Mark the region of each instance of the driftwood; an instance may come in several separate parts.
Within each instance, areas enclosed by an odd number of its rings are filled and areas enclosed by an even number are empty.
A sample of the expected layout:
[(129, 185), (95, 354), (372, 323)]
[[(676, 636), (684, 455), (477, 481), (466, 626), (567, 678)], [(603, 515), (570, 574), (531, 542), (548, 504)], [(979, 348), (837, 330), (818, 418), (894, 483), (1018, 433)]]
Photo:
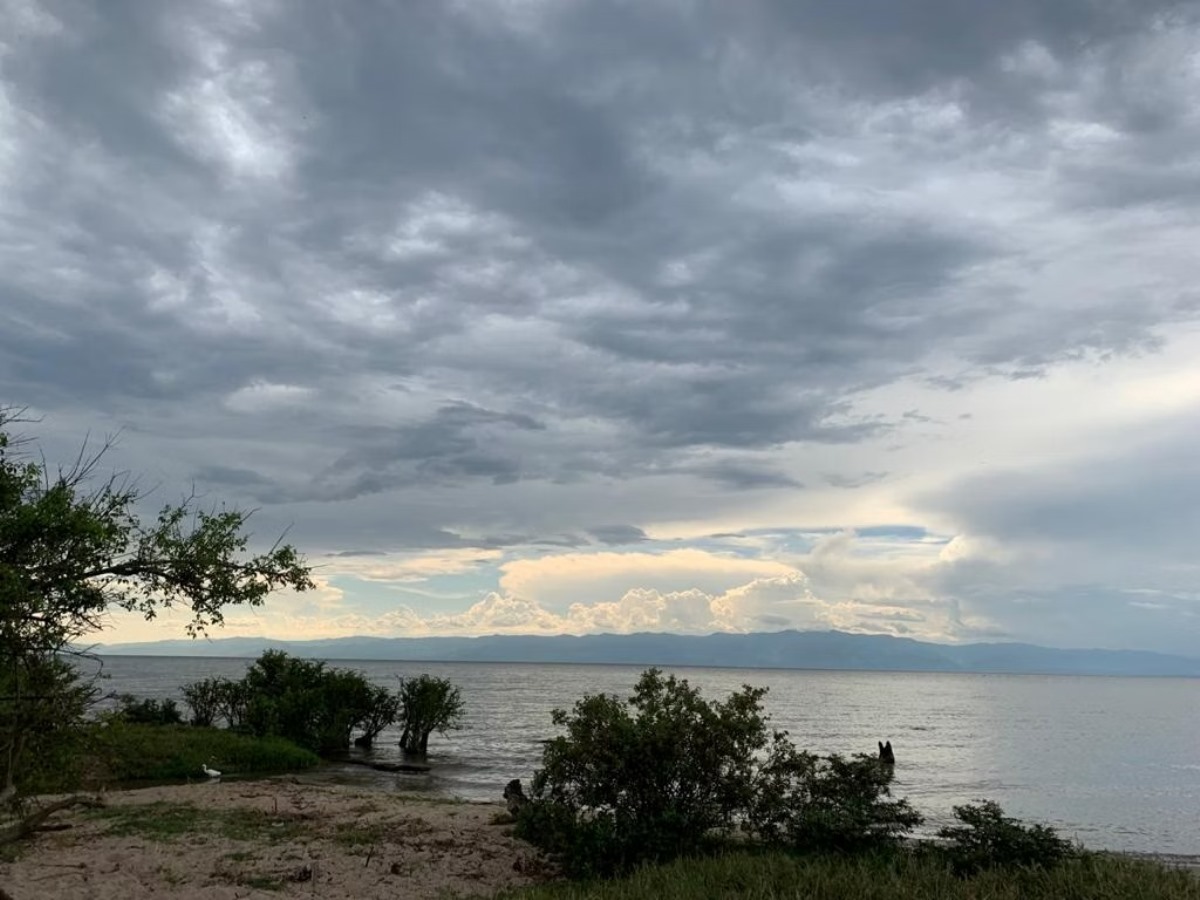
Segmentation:
[(25, 838), (39, 830), (45, 821), (57, 812), (76, 807), (99, 808), (104, 806), (104, 802), (96, 798), (81, 796), (73, 796), (49, 804), (4, 829), (0, 829), (0, 845), (11, 843)]
[(430, 772), (431, 766), (426, 764), (412, 763), (388, 763), (346, 758), (338, 761), (350, 765), (355, 765), (372, 768), (380, 771), (416, 774), (424, 774)]
[(879, 761), (882, 765), (891, 766), (895, 764), (895, 758), (893, 749), (889, 739), (886, 743), (878, 742), (879, 752)]
[(527, 803), (528, 799), (524, 793), (520, 779), (513, 779), (504, 787), (503, 796), (509, 814), (515, 819), (519, 814), (521, 810)]

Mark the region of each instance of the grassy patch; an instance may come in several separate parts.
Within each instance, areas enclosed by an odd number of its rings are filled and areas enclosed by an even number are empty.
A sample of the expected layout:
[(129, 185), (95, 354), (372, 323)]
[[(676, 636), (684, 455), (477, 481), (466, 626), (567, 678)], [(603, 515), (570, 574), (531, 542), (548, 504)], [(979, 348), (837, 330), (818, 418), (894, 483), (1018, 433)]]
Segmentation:
[(154, 726), (112, 722), (103, 727), (92, 727), (88, 736), (88, 746), (98, 769), (93, 778), (122, 783), (150, 780), (156, 781), (203, 778), (201, 765), (209, 765), (227, 775), (264, 775), (304, 770), (321, 762), (316, 755), (280, 738), (255, 738), (219, 729), (184, 726)]
[(234, 809), (230, 810), (209, 810), (187, 805), (156, 803), (155, 804), (112, 806), (89, 811), (87, 817), (108, 822), (108, 834), (119, 836), (135, 835), (154, 841), (171, 842), (186, 836), (209, 834), (234, 840), (275, 842), (294, 838), (308, 831), (305, 823), (276, 816), (257, 810)]
[(1067, 862), (1051, 870), (1003, 869), (986, 871), (967, 878), (955, 877), (946, 864), (926, 855), (900, 852), (874, 857), (797, 857), (776, 853), (743, 853), (702, 860), (681, 860), (668, 865), (643, 868), (628, 878), (592, 883), (559, 883), (506, 894), (512, 900), (690, 900), (697, 897), (718, 897), (727, 900), (843, 900), (1048, 900), (1066, 898), (1173, 900), (1200, 900), (1200, 880), (1192, 873), (1166, 869), (1153, 863), (1095, 855)]
[(340, 823), (336, 827), (333, 837), (333, 842), (340, 846), (351, 848), (358, 848), (377, 845), (386, 835), (389, 829), (382, 823), (363, 824), (353, 823)]

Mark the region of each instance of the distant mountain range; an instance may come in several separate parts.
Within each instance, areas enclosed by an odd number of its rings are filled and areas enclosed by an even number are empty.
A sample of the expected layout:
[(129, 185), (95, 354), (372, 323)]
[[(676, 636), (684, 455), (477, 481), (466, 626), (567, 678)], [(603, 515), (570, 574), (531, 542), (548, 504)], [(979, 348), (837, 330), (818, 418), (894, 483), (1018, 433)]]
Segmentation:
[(237, 637), (206, 640), (179, 640), (95, 646), (94, 652), (107, 655), (257, 657), (264, 649), (280, 649), (297, 656), (337, 660), (380, 660), (624, 664), (636, 665), (889, 671), (1113, 675), (1200, 677), (1200, 659), (1142, 651), (1087, 649), (1059, 649), (1016, 643), (938, 644), (890, 636), (795, 630), (769, 633), (690, 635), (651, 633), (568, 636), (514, 636), (390, 638), (356, 637), (303, 641)]

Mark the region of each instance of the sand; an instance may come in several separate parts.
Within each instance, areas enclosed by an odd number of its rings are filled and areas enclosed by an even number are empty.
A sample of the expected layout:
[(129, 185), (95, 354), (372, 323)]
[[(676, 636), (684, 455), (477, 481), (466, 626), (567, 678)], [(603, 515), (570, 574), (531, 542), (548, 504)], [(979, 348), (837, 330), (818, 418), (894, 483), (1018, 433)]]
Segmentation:
[(52, 821), (71, 825), (67, 830), (40, 834), (22, 845), (18, 859), (0, 864), (0, 886), (15, 900), (135, 900), (154, 897), (203, 898), (217, 900), (240, 898), (430, 898), (493, 896), (497, 891), (545, 880), (551, 872), (533, 848), (511, 837), (511, 825), (493, 823), (504, 818), (502, 805), (444, 802), (291, 778), (246, 782), (205, 782), (107, 793), (104, 810), (61, 813)]

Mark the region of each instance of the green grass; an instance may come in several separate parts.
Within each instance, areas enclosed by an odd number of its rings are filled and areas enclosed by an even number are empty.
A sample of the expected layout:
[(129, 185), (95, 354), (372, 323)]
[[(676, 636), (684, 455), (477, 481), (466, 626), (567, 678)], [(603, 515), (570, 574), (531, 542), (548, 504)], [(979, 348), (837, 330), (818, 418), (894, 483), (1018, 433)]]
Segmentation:
[(281, 738), (256, 738), (219, 729), (184, 726), (155, 726), (113, 722), (103, 727), (97, 726), (90, 729), (87, 746), (97, 770), (93, 777), (117, 783), (180, 780), (187, 778), (202, 779), (201, 766), (207, 764), (229, 776), (275, 774), (306, 769), (320, 763), (316, 755)]
[(185, 837), (208, 834), (241, 841), (260, 841), (275, 842), (292, 839), (306, 832), (305, 823), (279, 817), (257, 810), (238, 809), (222, 810), (202, 809), (188, 805), (157, 803), (153, 804), (111, 806), (88, 811), (88, 818), (108, 822), (108, 834), (119, 836), (138, 836), (149, 840), (169, 843)]
[(505, 894), (511, 900), (693, 900), (700, 897), (724, 900), (1003, 900), (1195, 900), (1200, 900), (1200, 879), (1193, 873), (1167, 869), (1152, 863), (1098, 855), (1070, 861), (1052, 870), (994, 870), (968, 878), (956, 878), (946, 867), (931, 856), (900, 852), (884, 856), (800, 858), (777, 853), (738, 853), (710, 859), (677, 861), (668, 865), (644, 868), (627, 878), (587, 884), (559, 883)]

